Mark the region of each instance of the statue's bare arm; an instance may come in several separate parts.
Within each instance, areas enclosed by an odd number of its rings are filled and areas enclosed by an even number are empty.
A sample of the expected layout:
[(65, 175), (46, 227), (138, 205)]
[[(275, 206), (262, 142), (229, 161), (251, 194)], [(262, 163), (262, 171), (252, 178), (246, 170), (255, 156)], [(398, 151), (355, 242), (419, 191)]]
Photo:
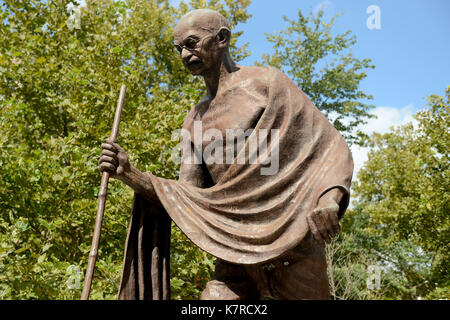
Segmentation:
[(201, 164), (196, 164), (192, 162), (194, 155), (193, 150), (192, 152), (193, 147), (186, 149), (184, 147), (184, 151), (189, 152), (191, 157), (188, 161), (185, 161), (186, 158), (184, 156), (180, 166), (179, 181), (201, 188), (205, 187), (205, 181), (204, 172)]
[[(194, 120), (193, 116), (192, 111), (186, 116), (183, 127), (183, 132), (188, 134), (188, 136), (181, 135), (182, 159), (180, 167), (179, 178), (179, 182), (185, 183), (201, 188), (205, 188), (205, 173), (203, 169), (202, 164), (197, 162), (202, 162), (203, 160), (199, 154), (197, 156), (201, 159), (194, 160), (196, 156), (194, 152), (194, 146), (191, 140), (191, 136), (193, 132), (193, 127)], [(201, 98), (203, 99), (195, 106), (193, 110), (202, 112), (207, 106), (205, 98)]]
[[(99, 161), (99, 169), (101, 172), (106, 171), (110, 173), (111, 177), (120, 180), (130, 187), (136, 192), (144, 196), (155, 205), (160, 203), (150, 178), (151, 173), (145, 173), (141, 172), (131, 164), (125, 151), (119, 144), (109, 141), (104, 142), (102, 145), (102, 150)], [(193, 164), (182, 162), (180, 169), (179, 181), (187, 183), (200, 188), (204, 187), (204, 173), (200, 164)]]

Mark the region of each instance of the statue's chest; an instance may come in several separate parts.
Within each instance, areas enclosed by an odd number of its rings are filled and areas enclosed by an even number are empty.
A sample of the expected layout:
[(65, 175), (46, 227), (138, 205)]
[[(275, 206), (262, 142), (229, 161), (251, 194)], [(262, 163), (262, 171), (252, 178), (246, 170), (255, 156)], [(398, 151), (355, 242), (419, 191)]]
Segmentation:
[[(209, 136), (213, 134), (215, 135), (214, 131), (221, 132), (224, 140), (227, 133), (238, 133), (250, 129), (254, 129), (255, 126), (266, 105), (267, 100), (265, 96), (240, 88), (236, 88), (228, 91), (217, 97), (212, 101), (207, 110), (201, 118), (202, 130), (204, 136)], [(211, 142), (206, 139), (203, 143), (204, 146)]]
[[(206, 109), (206, 111), (202, 116), (199, 112), (194, 119), (195, 123), (191, 133), (195, 141), (194, 146), (197, 150), (198, 154), (202, 154), (202, 158), (205, 162), (212, 178), (215, 183), (221, 178), (240, 150), (237, 141), (245, 141), (257, 124), (267, 104), (267, 96), (244, 88), (239, 88), (230, 90), (215, 98)], [(201, 148), (196, 138), (200, 132), (202, 137)], [(197, 134), (193, 133), (197, 130)]]

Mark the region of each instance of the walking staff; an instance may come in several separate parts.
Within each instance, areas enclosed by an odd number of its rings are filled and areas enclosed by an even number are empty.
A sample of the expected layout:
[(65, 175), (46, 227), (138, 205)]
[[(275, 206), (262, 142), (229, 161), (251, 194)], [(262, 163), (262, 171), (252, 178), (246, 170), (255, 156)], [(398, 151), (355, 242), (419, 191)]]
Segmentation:
[[(102, 176), (101, 184), (98, 196), (98, 207), (94, 231), (91, 248), (88, 261), (83, 290), (81, 296), (81, 300), (88, 300), (90, 292), (95, 265), (98, 253), (98, 248), (100, 237), (101, 229), (105, 206), (109, 177), (110, 176), (109, 172), (103, 171)], [(126, 86), (122, 84), (116, 111), (111, 134), (109, 140), (116, 143), (118, 134), (119, 127), (122, 109), (125, 97), (126, 90)]]

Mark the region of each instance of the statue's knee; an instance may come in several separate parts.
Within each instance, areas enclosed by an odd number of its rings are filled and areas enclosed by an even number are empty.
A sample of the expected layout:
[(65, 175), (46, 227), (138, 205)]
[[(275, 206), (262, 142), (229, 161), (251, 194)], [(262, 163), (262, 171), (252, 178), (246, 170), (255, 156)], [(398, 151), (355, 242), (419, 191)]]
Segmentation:
[(216, 280), (212, 280), (207, 283), (206, 287), (200, 296), (200, 300), (240, 300), (241, 298), (240, 296), (228, 287), (226, 283)]

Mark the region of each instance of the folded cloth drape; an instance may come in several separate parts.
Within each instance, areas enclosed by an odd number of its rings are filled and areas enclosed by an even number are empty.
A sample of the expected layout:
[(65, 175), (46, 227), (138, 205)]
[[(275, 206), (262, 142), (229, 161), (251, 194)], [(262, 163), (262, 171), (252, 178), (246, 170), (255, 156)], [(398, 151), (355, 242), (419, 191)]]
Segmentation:
[(133, 202), (131, 219), (125, 246), (125, 256), (123, 265), (123, 269), (118, 298), (120, 300), (166, 300), (170, 299), (170, 266), (169, 262), (170, 235), (171, 221), (164, 209), (151, 203), (139, 194), (135, 194)]

